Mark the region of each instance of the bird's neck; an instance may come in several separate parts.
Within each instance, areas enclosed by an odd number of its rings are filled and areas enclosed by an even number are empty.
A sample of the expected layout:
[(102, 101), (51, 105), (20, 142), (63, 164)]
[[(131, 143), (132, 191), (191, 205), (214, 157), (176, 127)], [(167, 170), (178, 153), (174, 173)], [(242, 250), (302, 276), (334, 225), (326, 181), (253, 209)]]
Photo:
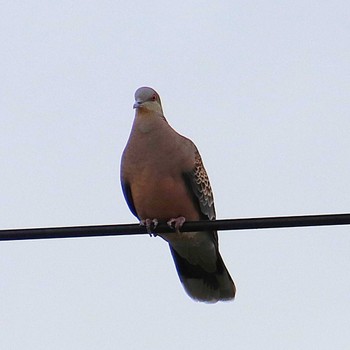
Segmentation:
[(161, 127), (162, 127), (165, 122), (166, 124), (166, 121), (163, 115), (157, 113), (157, 114), (152, 111), (144, 110), (146, 111), (137, 111), (135, 117), (134, 123), (133, 125), (134, 131), (143, 134), (148, 134), (157, 130)]

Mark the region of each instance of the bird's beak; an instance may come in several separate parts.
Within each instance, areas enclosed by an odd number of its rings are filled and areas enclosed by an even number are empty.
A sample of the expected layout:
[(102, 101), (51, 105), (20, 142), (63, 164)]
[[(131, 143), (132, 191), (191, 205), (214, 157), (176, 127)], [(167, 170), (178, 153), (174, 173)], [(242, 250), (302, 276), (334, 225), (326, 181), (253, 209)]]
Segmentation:
[(142, 103), (138, 101), (137, 101), (133, 104), (133, 108), (136, 109), (140, 107)]

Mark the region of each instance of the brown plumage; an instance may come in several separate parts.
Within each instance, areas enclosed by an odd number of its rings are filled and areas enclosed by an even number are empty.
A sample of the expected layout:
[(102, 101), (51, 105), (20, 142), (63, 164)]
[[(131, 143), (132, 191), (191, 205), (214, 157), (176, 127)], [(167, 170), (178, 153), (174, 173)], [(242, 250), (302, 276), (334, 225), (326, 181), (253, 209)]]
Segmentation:
[[(177, 133), (167, 122), (164, 116), (159, 95), (152, 89), (145, 86), (136, 90), (134, 107), (136, 111), (135, 117), (130, 136), (122, 157), (121, 170), (121, 182), (124, 195), (131, 211), (140, 221), (149, 224), (151, 220), (155, 219), (159, 222), (169, 222), (180, 228), (185, 218), (189, 221), (202, 220), (215, 220), (215, 212), (213, 195), (209, 180), (198, 151), (192, 141)], [(216, 231), (182, 233), (177, 229), (174, 233), (158, 234), (168, 242), (181, 281), (187, 293), (195, 300), (207, 302), (214, 302), (233, 299), (235, 294), (235, 286), (223, 262), (218, 249), (218, 237)]]

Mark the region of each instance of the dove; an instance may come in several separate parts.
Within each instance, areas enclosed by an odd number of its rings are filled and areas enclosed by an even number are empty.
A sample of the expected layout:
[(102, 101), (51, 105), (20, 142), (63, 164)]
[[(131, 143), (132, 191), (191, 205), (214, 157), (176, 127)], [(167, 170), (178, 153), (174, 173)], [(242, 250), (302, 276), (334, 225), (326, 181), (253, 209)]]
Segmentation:
[(123, 194), (131, 211), (139, 220), (141, 225), (145, 225), (149, 234), (158, 223), (165, 223), (174, 228), (174, 232), (157, 234), (168, 243), (180, 280), (189, 296), (196, 301), (211, 303), (230, 300), (234, 298), (236, 290), (235, 285), (227, 269), (219, 252), (217, 232), (210, 230), (202, 232), (181, 232), (180, 230), (185, 221), (210, 220), (215, 220), (216, 216), (212, 189), (198, 149), (192, 141), (176, 132), (169, 124), (164, 116), (160, 97), (156, 91), (149, 87), (140, 87), (135, 93), (135, 102), (133, 107), (136, 111), (130, 135), (122, 155), (120, 175)]

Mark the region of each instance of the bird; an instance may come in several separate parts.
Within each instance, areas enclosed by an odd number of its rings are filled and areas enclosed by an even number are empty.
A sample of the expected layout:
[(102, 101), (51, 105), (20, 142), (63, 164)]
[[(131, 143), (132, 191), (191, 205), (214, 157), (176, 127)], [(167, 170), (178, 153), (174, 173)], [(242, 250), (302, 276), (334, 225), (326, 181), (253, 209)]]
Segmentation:
[(219, 252), (217, 231), (210, 230), (203, 232), (181, 232), (180, 230), (185, 221), (210, 220), (215, 220), (216, 216), (212, 189), (198, 149), (190, 139), (181, 135), (171, 127), (164, 115), (160, 97), (154, 89), (149, 87), (141, 87), (136, 90), (134, 103), (135, 115), (128, 141), (122, 154), (120, 170), (121, 187), (126, 201), (131, 211), (146, 228), (149, 234), (158, 223), (166, 223), (175, 230), (170, 233), (156, 233), (168, 243), (179, 278), (186, 292), (193, 300), (208, 303), (213, 303), (232, 300), (235, 296), (236, 288)]

